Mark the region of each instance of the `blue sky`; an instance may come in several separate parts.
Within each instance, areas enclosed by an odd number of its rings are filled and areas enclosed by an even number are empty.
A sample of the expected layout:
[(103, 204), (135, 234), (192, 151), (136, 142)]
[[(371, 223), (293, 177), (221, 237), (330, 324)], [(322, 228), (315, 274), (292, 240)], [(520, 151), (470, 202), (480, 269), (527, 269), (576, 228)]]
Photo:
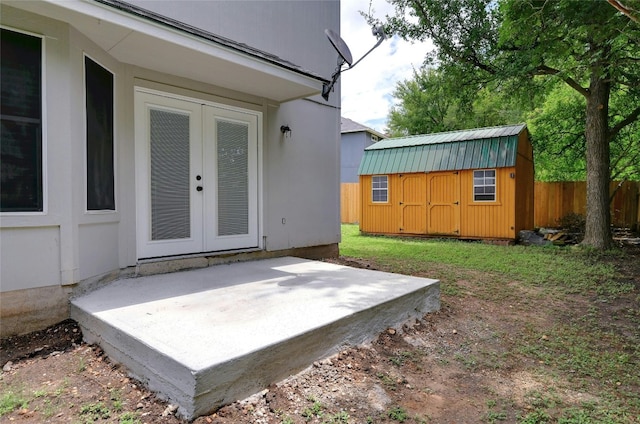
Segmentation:
[[(395, 36), (385, 41), (359, 64), (341, 75), (342, 98), (342, 116), (353, 120), (381, 132), (385, 130), (388, 112), (394, 101), (392, 94), (398, 82), (411, 78), (414, 69), (420, 67), (427, 52), (431, 49), (431, 45), (426, 43), (408, 43)], [(393, 14), (393, 8), (384, 0), (341, 0), (341, 36), (350, 49), (354, 62), (358, 60), (376, 43), (376, 39), (359, 11), (368, 11), (371, 3), (375, 16), (382, 18), (387, 14)]]

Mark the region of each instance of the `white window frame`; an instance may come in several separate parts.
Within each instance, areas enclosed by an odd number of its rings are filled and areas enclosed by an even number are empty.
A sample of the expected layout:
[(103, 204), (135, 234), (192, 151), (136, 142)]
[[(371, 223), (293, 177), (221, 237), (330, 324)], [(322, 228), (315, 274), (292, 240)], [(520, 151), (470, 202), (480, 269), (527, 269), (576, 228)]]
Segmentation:
[[(497, 202), (497, 174), (496, 169), (484, 169), (482, 170), (473, 170), (473, 202)], [(486, 192), (488, 188), (493, 188), (492, 192)], [(482, 193), (477, 193), (477, 189), (481, 189)], [(491, 199), (481, 197), (491, 196)], [(491, 177), (490, 173), (494, 173)]]
[[(372, 175), (371, 185), (372, 189), (371, 196), (372, 203), (389, 203), (389, 179), (388, 175)], [(384, 193), (384, 200), (376, 199), (376, 194), (381, 197), (381, 193)], [(380, 185), (384, 180), (384, 187)]]
[(42, 211), (10, 211), (0, 212), (0, 216), (44, 216), (48, 215), (48, 148), (47, 138), (48, 133), (47, 116), (47, 95), (46, 91), (47, 83), (46, 40), (46, 36), (43, 34), (21, 29), (6, 25), (0, 25), (0, 28), (11, 31), (35, 37), (41, 39), (41, 145), (42, 199)]

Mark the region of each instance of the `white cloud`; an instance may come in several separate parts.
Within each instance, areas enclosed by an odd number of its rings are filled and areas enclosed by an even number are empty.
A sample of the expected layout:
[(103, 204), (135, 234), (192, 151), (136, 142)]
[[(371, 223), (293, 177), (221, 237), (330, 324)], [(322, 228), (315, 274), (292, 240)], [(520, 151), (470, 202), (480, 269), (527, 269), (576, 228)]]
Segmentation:
[[(342, 116), (382, 132), (385, 128), (389, 110), (393, 103), (392, 94), (397, 83), (412, 77), (413, 70), (420, 67), (427, 52), (432, 49), (431, 43), (409, 43), (394, 35), (385, 41), (359, 64), (341, 75), (342, 101)], [(376, 38), (371, 34), (371, 29), (358, 11), (369, 11), (370, 0), (341, 0), (341, 36), (351, 50), (354, 62), (361, 58), (376, 42)], [(376, 17), (383, 19), (386, 14), (393, 15), (393, 7), (384, 0), (371, 0), (372, 8)]]

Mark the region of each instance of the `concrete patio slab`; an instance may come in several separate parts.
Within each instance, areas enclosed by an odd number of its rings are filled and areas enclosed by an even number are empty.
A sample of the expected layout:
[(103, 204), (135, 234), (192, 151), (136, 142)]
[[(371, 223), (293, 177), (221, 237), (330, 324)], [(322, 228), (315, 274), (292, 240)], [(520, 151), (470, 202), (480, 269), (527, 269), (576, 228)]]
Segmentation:
[(314, 361), (330, 355), (347, 346), (359, 345), (371, 340), (387, 327), (395, 327), (439, 308), (439, 281), (355, 268), (291, 257), (278, 258), (213, 266), (202, 269), (120, 280), (72, 300), (71, 315), (80, 325), (87, 342), (100, 345), (111, 359), (125, 365), (134, 376), (177, 406), (180, 416), (192, 418), (208, 413), (226, 404), (246, 397), (308, 366)]

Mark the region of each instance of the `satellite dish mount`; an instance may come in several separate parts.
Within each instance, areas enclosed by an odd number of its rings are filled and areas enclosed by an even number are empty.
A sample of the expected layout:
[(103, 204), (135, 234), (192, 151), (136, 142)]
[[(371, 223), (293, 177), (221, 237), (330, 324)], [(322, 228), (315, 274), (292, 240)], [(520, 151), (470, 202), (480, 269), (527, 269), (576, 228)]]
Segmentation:
[[(366, 53), (354, 63), (353, 60), (352, 55), (347, 45), (341, 37), (331, 29), (325, 29), (325, 33), (330, 42), (338, 54), (338, 62), (335, 70), (331, 77), (331, 82), (323, 84), (322, 97), (326, 100), (328, 100), (329, 95), (342, 72), (352, 69), (356, 65), (382, 43), (386, 38), (384, 31), (382, 26), (375, 26), (372, 31), (373, 35), (377, 38), (377, 43)], [(345, 69), (342, 68), (345, 64), (349, 66)]]

